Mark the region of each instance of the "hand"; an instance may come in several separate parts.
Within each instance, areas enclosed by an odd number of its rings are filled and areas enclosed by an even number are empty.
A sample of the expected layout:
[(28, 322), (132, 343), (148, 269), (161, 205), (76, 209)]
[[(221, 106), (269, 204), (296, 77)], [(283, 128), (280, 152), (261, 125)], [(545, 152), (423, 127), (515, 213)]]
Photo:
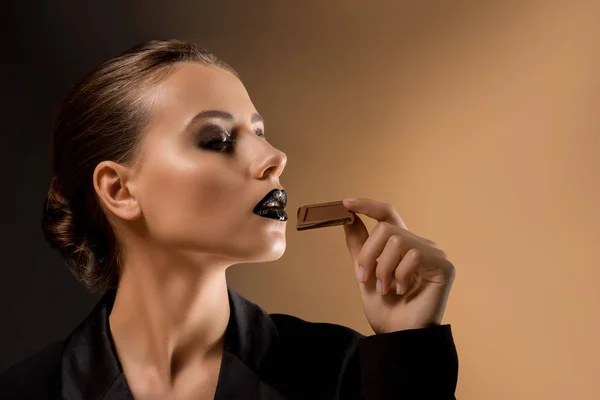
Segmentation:
[(344, 226), (347, 245), (354, 264), (362, 299), (363, 308), (367, 319), (375, 333), (385, 333), (408, 329), (415, 329), (441, 324), (448, 297), (455, 275), (455, 269), (442, 250), (433, 242), (409, 232), (397, 211), (388, 204), (364, 198), (344, 200), (344, 206), (352, 212), (365, 215), (378, 221), (370, 236), (361, 218), (356, 214), (354, 224)]

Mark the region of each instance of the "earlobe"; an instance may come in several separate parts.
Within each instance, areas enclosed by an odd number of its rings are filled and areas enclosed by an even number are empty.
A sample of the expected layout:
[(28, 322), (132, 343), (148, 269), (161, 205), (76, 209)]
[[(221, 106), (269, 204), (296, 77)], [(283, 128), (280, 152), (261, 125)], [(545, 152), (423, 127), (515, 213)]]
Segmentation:
[(99, 199), (103, 206), (116, 216), (125, 220), (135, 220), (141, 216), (141, 210), (138, 201), (132, 193), (128, 184), (131, 174), (129, 168), (112, 161), (103, 161), (97, 165), (94, 171), (93, 178), (93, 182), (94, 188)]

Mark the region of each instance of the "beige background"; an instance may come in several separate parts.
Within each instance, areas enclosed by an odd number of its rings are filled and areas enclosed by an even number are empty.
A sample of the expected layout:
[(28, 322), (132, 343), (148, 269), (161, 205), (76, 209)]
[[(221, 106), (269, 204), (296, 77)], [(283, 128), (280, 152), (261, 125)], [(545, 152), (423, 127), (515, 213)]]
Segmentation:
[[(248, 2), (245, 6), (228, 2), (197, 6), (198, 27), (188, 35), (221, 56), (239, 70), (259, 111), (266, 117), (269, 139), (290, 156), (282, 181), (288, 192), (291, 213), (303, 204), (360, 195), (394, 203), (412, 231), (439, 243), (457, 267), (457, 276), (444, 321), (452, 324), (460, 358), (458, 399), (600, 399), (600, 336), (599, 303), (600, 166), (600, 1), (560, 1), (400, 2)], [(341, 228), (296, 233), (294, 216), (288, 229), (288, 251), (281, 260), (269, 264), (236, 266), (228, 273), (232, 286), (270, 312), (285, 312), (310, 320), (344, 324), (366, 334), (372, 333), (363, 315)], [(191, 19), (193, 14), (179, 15), (176, 8), (164, 11), (165, 20)]]

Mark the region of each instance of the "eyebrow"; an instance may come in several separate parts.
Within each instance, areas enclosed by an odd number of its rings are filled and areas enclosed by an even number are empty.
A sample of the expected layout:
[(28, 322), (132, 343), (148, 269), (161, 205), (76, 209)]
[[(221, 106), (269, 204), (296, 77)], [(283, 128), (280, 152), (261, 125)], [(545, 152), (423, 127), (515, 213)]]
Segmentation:
[[(198, 121), (204, 119), (209, 119), (214, 118), (221, 119), (229, 121), (233, 121), (234, 119), (233, 115), (228, 112), (216, 110), (206, 110), (208, 111), (203, 111), (195, 115), (186, 126), (186, 129)], [(251, 118), (251, 123), (260, 122), (264, 122), (263, 118), (259, 113), (254, 113)]]

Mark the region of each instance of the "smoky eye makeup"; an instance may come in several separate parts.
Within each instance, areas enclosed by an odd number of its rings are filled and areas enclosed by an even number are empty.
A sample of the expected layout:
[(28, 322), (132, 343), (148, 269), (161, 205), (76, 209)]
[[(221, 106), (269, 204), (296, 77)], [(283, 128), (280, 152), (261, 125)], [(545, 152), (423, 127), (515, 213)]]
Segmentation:
[(223, 126), (216, 124), (205, 124), (200, 128), (200, 132), (201, 138), (212, 139), (216, 138), (220, 138), (231, 139), (231, 134)]
[(230, 133), (222, 126), (214, 124), (208, 124), (201, 127), (198, 136), (198, 146), (202, 148), (210, 150), (223, 151), (230, 149), (234, 141)]
[[(236, 129), (230, 132), (222, 126), (217, 124), (206, 124), (200, 127), (197, 141), (199, 147), (208, 150), (224, 152), (227, 151), (232, 151), (235, 143)], [(259, 137), (266, 140), (266, 137), (262, 128), (256, 128), (252, 131)]]

